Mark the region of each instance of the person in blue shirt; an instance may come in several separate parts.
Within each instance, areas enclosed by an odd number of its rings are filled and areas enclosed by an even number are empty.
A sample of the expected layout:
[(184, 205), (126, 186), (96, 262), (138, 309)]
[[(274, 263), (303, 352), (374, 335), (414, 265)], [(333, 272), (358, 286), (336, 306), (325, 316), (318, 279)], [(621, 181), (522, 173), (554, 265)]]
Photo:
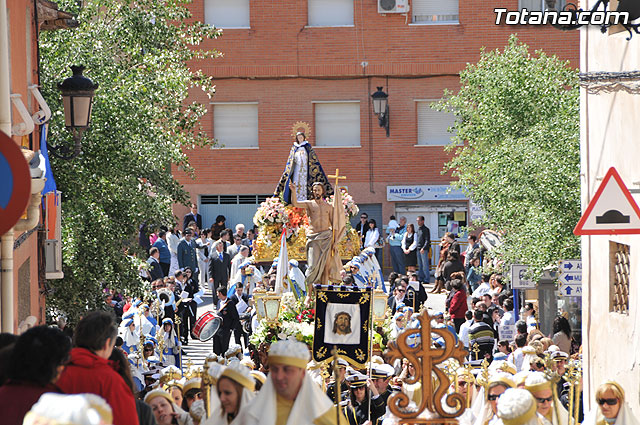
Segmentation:
[(163, 277), (167, 277), (169, 272), (171, 261), (171, 256), (166, 239), (167, 232), (163, 230), (158, 233), (158, 238), (152, 246), (157, 248), (159, 252), (159, 262), (163, 273)]
[(466, 278), (471, 288), (471, 294), (477, 289), (479, 285), (482, 280), (482, 270), (480, 264), (480, 257), (475, 257), (471, 259), (470, 266)]
[(391, 260), (393, 271), (399, 274), (405, 274), (405, 256), (402, 247), (402, 242), (404, 235), (406, 232), (406, 217), (400, 217), (396, 227), (392, 225), (396, 223), (390, 223), (388, 227), (389, 234), (387, 240), (389, 244), (390, 248)]

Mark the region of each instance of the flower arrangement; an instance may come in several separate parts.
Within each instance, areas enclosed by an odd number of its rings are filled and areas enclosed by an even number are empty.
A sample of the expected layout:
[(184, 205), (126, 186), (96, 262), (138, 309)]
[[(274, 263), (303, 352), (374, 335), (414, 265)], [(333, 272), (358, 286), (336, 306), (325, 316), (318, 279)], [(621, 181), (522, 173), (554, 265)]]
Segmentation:
[(296, 316), (296, 321), (297, 319), (299, 323), (305, 322), (306, 323), (313, 323), (315, 318), (315, 309), (306, 309), (308, 310), (303, 310), (301, 313)]
[(281, 300), (281, 311), (279, 317), (280, 323), (276, 325), (270, 325), (264, 320), (260, 321), (259, 325), (250, 337), (250, 343), (257, 347), (262, 342), (272, 343), (278, 340), (294, 339), (306, 343), (310, 346), (313, 344), (314, 328), (315, 310), (305, 308), (303, 300), (297, 300), (292, 293), (283, 293)]
[[(341, 187), (342, 202), (344, 207), (346, 219), (350, 219), (354, 217), (359, 213), (359, 209), (352, 196), (347, 192), (345, 188)], [(332, 204), (334, 201), (334, 195), (331, 195), (326, 201)]]
[(253, 220), (255, 225), (262, 226), (269, 226), (276, 225), (285, 232), (287, 238), (297, 235), (300, 229), (309, 225), (308, 218), (304, 209), (300, 208), (296, 208), (290, 205), (285, 206), (281, 199), (277, 197), (271, 197), (262, 203), (256, 212)]
[(259, 225), (268, 225), (279, 224), (283, 225), (287, 223), (287, 217), (285, 213), (285, 206), (279, 198), (275, 197), (270, 197), (261, 203), (254, 216), (254, 224)]

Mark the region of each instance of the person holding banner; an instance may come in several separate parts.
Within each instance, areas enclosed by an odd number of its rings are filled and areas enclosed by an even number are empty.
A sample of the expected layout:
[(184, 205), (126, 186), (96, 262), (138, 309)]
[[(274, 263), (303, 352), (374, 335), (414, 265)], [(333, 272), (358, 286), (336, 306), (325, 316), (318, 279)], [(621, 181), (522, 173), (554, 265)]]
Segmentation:
[(350, 401), (355, 413), (357, 425), (361, 425), (369, 420), (373, 423), (376, 423), (377, 419), (385, 414), (386, 406), (385, 400), (381, 397), (372, 381), (365, 375), (356, 372), (348, 377)]

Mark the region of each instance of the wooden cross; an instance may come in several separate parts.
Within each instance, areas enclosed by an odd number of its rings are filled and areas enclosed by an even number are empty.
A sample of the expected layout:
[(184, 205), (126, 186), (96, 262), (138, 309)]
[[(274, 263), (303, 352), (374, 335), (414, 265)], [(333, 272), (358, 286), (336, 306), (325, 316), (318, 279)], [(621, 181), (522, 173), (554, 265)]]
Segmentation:
[(346, 180), (346, 176), (340, 176), (339, 173), (339, 169), (336, 169), (335, 174), (336, 175), (330, 175), (327, 177), (334, 179), (335, 177), (335, 183), (336, 191), (338, 188), (339, 180)]

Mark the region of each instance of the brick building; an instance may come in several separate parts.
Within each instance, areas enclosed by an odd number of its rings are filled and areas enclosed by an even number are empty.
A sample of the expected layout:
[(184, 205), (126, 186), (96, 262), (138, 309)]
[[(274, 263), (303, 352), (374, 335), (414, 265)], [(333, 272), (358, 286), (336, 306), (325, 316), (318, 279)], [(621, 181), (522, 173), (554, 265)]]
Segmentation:
[[(49, 119), (45, 110), (49, 109), (42, 98), (38, 99), (39, 93), (37, 88), (39, 83), (38, 36), (41, 31), (46, 31), (74, 27), (77, 23), (69, 13), (59, 10), (56, 3), (46, 0), (29, 1), (17, 0), (0, 0), (0, 131), (7, 135), (19, 146), (30, 151), (39, 151), (40, 130), (42, 122)], [(54, 272), (53, 256), (60, 262), (60, 225), (59, 220), (49, 228), (44, 221), (40, 192), (45, 180), (32, 178), (29, 205), (24, 214), (12, 228), (1, 236), (2, 269), (0, 273), (0, 327), (3, 332), (14, 332), (35, 318), (31, 325), (45, 323), (45, 307), (46, 279), (62, 278), (61, 273)], [(14, 187), (24, 187), (21, 182)]]
[[(405, 215), (413, 222), (418, 214), (424, 214), (434, 240), (453, 224), (466, 225), (470, 210), (469, 202), (461, 193), (444, 194), (451, 177), (440, 173), (448, 157), (443, 148), (450, 136), (446, 130), (453, 120), (451, 116), (432, 110), (429, 103), (442, 97), (444, 89), (456, 90), (459, 83), (458, 73), (470, 62), (477, 61), (481, 48), (503, 48), (513, 32), (534, 49), (542, 49), (571, 61), (572, 66), (578, 68), (579, 38), (578, 32), (562, 32), (550, 27), (495, 25), (494, 8), (542, 7), (543, 0), (507, 0), (501, 1), (411, 0), (409, 13), (379, 13), (388, 2), (384, 0), (286, 0), (277, 2), (258, 0), (196, 0), (190, 5), (194, 17), (223, 29), (223, 36), (203, 46), (223, 52), (223, 58), (192, 64), (215, 78), (217, 91), (203, 124), (224, 147), (194, 150), (189, 155), (197, 174), (194, 181), (177, 172), (177, 176), (199, 205), (205, 227), (210, 225), (217, 214), (225, 214), (229, 226), (241, 222), (249, 225), (258, 202), (273, 191), (282, 173), (292, 141), (292, 125), (299, 120), (309, 123), (312, 131), (308, 137), (328, 175), (337, 168), (347, 177), (346, 185), (358, 204), (380, 223), (386, 224), (391, 214)], [(390, 133), (387, 137), (372, 109), (371, 94), (380, 86), (388, 94)], [(211, 102), (204, 96), (194, 92), (192, 97), (205, 104)], [(188, 210), (177, 205), (175, 211), (180, 218)], [(405, 1), (395, 0), (401, 10)]]

